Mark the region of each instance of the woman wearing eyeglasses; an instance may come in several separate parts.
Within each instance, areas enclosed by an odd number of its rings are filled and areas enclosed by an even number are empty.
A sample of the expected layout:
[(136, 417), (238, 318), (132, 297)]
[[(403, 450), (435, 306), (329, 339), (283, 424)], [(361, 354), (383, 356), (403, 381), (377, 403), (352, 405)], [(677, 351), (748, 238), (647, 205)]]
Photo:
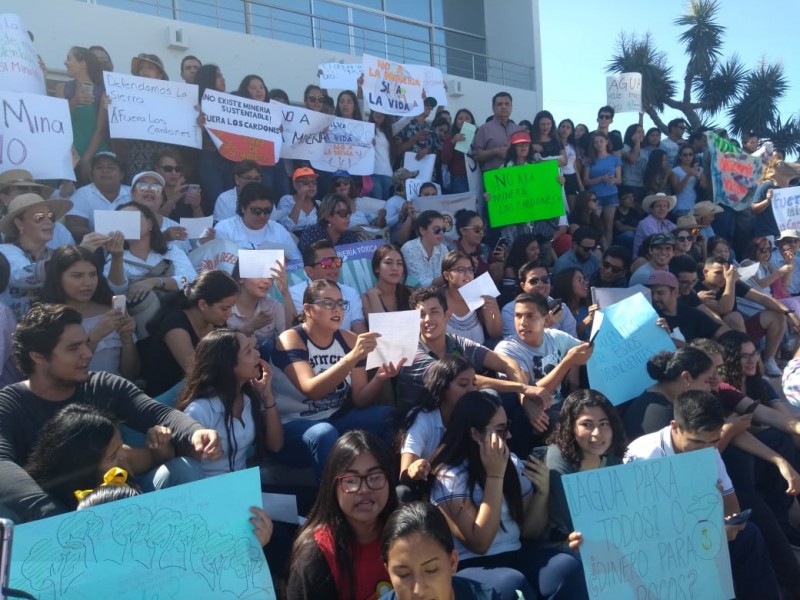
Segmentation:
[(341, 245), (360, 242), (359, 234), (350, 230), (350, 222), (352, 213), (350, 205), (345, 197), (338, 194), (329, 194), (322, 200), (317, 211), (317, 224), (304, 230), (300, 237), (298, 244), (301, 252), (320, 240), (327, 240), (336, 245)]
[(504, 598), (515, 597), (518, 588), (526, 598), (577, 599), (588, 597), (580, 561), (575, 555), (553, 549), (540, 548), (532, 544), (544, 531), (548, 521), (549, 473), (543, 461), (533, 458), (522, 461), (508, 449), (509, 423), (501, 402), (495, 396), (475, 391), (465, 394), (456, 404), (441, 443), (431, 462), (435, 479), (430, 499), (447, 517), (460, 556), (459, 569), (482, 568), (486, 572), (481, 580), (498, 590)]
[(309, 167), (301, 167), (294, 170), (292, 178), (293, 194), (287, 194), (280, 198), (276, 211), (276, 221), (283, 225), (288, 231), (298, 235), (307, 228), (317, 224), (317, 204), (316, 200), (318, 188), (318, 175)]
[(45, 267), (53, 252), (47, 245), (54, 235), (55, 223), (73, 207), (72, 202), (67, 200), (46, 200), (36, 193), (27, 193), (15, 197), (9, 204), (7, 213), (0, 223), (0, 229), (6, 242), (0, 245), (0, 250), (9, 262), (10, 273), (6, 291), (0, 294), (0, 301), (13, 310), (16, 320), (20, 318), (37, 299), (38, 291), (45, 281)]
[(447, 298), (447, 304), (451, 311), (451, 316), (447, 325), (447, 333), (470, 339), (479, 344), (484, 344), (487, 335), (494, 340), (502, 337), (502, 325), (498, 303), (494, 297), (486, 295), (482, 297), (483, 305), (477, 309), (470, 309), (466, 302), (458, 290), (475, 278), (475, 271), (472, 261), (469, 256), (457, 251), (451, 251), (444, 258), (442, 262), (442, 276), (445, 282), (445, 291)]
[(285, 431), (285, 446), (277, 458), (281, 462), (296, 467), (312, 466), (318, 478), (322, 477), (322, 470), (335, 441), (344, 432), (359, 428), (370, 430), (385, 436), (390, 435), (390, 406), (373, 406), (384, 381), (395, 376), (403, 365), (403, 360), (396, 367), (390, 363), (380, 366), (369, 382), (365, 370), (367, 356), (377, 345), (378, 333), (364, 333), (357, 335), (350, 331), (341, 329), (346, 304), (338, 284), (322, 279), (310, 282), (303, 296), (302, 313), (298, 318), (301, 323), (279, 335), (273, 357), (275, 380), (275, 392)]
[(694, 151), (691, 146), (682, 146), (679, 152), (679, 163), (671, 171), (668, 177), (669, 185), (677, 199), (677, 203), (672, 212), (673, 218), (684, 216), (690, 212), (696, 203), (698, 195), (698, 189), (704, 189), (708, 186), (702, 167), (698, 164), (694, 164)]
[(191, 185), (186, 182), (185, 175), (186, 171), (182, 163), (182, 158), (179, 152), (171, 147), (166, 147), (154, 153), (152, 158), (153, 168), (164, 180), (164, 201), (160, 213), (173, 219), (188, 218), (199, 218), (205, 216), (202, 205), (201, 189), (199, 185)]
[(243, 187), (237, 201), (236, 215), (220, 221), (215, 228), (215, 238), (231, 241), (241, 248), (246, 249), (257, 249), (266, 244), (272, 248), (283, 248), (287, 261), (301, 260), (301, 255), (291, 235), (282, 225), (271, 220), (274, 206), (271, 191), (260, 183), (250, 183)]
[(402, 247), (402, 251), (413, 285), (418, 287), (439, 286), (444, 283), (441, 268), (442, 261), (447, 252), (447, 247), (443, 243), (445, 231), (444, 220), (442, 214), (434, 210), (425, 210), (417, 216), (414, 225), (417, 237), (405, 243)]
[(179, 223), (161, 213), (164, 203), (163, 191), (165, 186), (165, 180), (159, 173), (152, 171), (145, 171), (135, 175), (132, 180), (131, 189), (131, 199), (148, 207), (153, 213), (157, 220), (159, 229), (167, 243), (171, 242), (185, 252), (190, 252), (192, 248), (185, 228), (181, 227)]
[(391, 589), (391, 583), (381, 554), (381, 533), (388, 518), (398, 504), (393, 484), (395, 480), (394, 458), (386, 444), (376, 436), (364, 431), (350, 431), (337, 440), (332, 449), (316, 499), (306, 522), (299, 531), (293, 545), (287, 578), (286, 600), (341, 600), (378, 598)]

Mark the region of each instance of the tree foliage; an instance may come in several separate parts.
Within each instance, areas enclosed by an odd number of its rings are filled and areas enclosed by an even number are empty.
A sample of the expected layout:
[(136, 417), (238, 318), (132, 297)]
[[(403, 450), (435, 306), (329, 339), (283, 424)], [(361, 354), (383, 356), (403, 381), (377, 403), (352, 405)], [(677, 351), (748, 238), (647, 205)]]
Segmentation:
[(662, 131), (666, 132), (666, 126), (660, 115), (667, 107), (680, 111), (693, 129), (712, 126), (715, 119), (727, 116), (729, 132), (737, 136), (753, 131), (760, 137), (772, 139), (777, 146), (792, 152), (800, 151), (800, 117), (794, 116), (782, 121), (777, 105), (788, 91), (789, 85), (780, 63), (769, 63), (763, 58), (755, 68), (748, 69), (736, 54), (726, 57), (721, 54), (726, 28), (717, 22), (719, 0), (691, 0), (686, 13), (675, 19), (672, 24), (683, 29), (678, 38), (683, 45), (687, 60), (682, 81), (678, 82), (664, 52), (657, 49), (650, 32), (641, 35), (620, 33), (615, 52), (608, 64), (608, 73), (638, 72), (642, 74), (643, 109)]

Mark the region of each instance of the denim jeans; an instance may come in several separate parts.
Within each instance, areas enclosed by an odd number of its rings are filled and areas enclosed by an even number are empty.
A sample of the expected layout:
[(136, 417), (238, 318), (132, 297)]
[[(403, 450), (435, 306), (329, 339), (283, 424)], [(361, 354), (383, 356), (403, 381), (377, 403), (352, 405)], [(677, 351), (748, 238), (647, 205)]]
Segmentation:
[(392, 182), (392, 177), (387, 175), (380, 175), (374, 174), (370, 176), (373, 183), (373, 188), (369, 195), (371, 197), (377, 199), (386, 200), (393, 195)]
[(143, 475), (137, 476), (136, 480), (141, 487), (143, 492), (148, 492), (176, 486), (200, 480), (204, 477), (202, 469), (199, 463), (193, 459), (186, 457), (176, 457)]

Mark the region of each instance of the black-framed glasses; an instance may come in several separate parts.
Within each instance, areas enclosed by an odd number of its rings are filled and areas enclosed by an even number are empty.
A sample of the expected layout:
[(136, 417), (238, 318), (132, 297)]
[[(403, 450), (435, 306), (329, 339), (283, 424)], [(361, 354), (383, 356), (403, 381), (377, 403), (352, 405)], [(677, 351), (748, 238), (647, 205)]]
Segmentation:
[(177, 172), (178, 173), (182, 173), (183, 171), (183, 166), (161, 165), (159, 169), (167, 173)]
[(432, 228), (434, 235), (438, 235), (442, 234), (446, 232), (446, 230), (444, 227), (436, 226)]
[(606, 120), (610, 120), (613, 118), (612, 115), (605, 113), (601, 114), (600, 114), (598, 118), (601, 119)]
[(333, 215), (343, 218), (349, 218), (352, 214), (352, 212), (348, 209), (340, 209), (332, 212), (332, 216)]
[(528, 280), (528, 284), (535, 286), (541, 283), (544, 284), (550, 284), (551, 280), (550, 276), (544, 276), (540, 277), (532, 277)]
[(142, 192), (146, 192), (150, 191), (156, 193), (160, 193), (163, 189), (163, 185), (156, 183), (150, 183), (138, 182), (135, 187), (136, 190)]
[(313, 263), (312, 266), (318, 265), (325, 269), (341, 268), (343, 261), (341, 257), (336, 256), (334, 257), (325, 257), (320, 259), (320, 261)]
[(607, 270), (609, 270), (613, 272), (618, 274), (622, 272), (623, 268), (619, 266), (614, 265), (608, 261), (606, 260), (602, 262), (602, 267)]
[[(508, 438), (512, 422), (509, 418), (505, 424), (501, 424), (496, 428), (492, 430), (495, 433), (502, 439), (504, 440)], [(489, 428), (484, 429), (484, 433), (489, 433)]]
[(323, 299), (316, 300), (310, 303), (316, 305), (321, 306), (327, 310), (331, 311), (335, 309), (339, 309), (345, 312), (349, 307), (351, 303), (347, 300), (335, 300), (328, 298), (321, 298)]
[(39, 212), (33, 213), (32, 217), (35, 224), (39, 224), (43, 222), (45, 218), (49, 219), (51, 222), (55, 222), (56, 218), (55, 212), (51, 211), (45, 212)]
[(680, 236), (676, 236), (676, 241), (682, 242), (691, 241), (693, 239), (691, 235), (678, 235)]
[(462, 276), (469, 274), (474, 275), (476, 270), (472, 267), (459, 266), (461, 267), (455, 267), (449, 270), (452, 272), (457, 273)]
[(361, 489), (362, 484), (366, 483), (367, 488), (372, 491), (378, 491), (384, 489), (388, 482), (386, 474), (382, 471), (377, 471), (364, 476), (349, 474), (344, 474), (337, 477), (341, 490), (345, 493), (356, 493)]
[(314, 96), (316, 95), (310, 95), (306, 97), (306, 101), (313, 102), (322, 103), (326, 100), (324, 95)]
[(578, 248), (585, 252), (591, 252), (596, 249), (597, 245), (587, 246), (580, 244), (579, 243)]
[(273, 211), (275, 207), (254, 207), (250, 206), (252, 207), (248, 207), (248, 211), (253, 215), (258, 217), (259, 216), (269, 216)]

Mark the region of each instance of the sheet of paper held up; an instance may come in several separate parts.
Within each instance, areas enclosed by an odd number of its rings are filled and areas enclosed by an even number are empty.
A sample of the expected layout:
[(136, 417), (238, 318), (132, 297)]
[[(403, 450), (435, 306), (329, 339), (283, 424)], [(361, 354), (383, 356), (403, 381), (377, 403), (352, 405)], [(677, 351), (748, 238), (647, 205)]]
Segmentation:
[(475, 310), (483, 306), (484, 302), (482, 296), (488, 295), (497, 298), (500, 293), (488, 272), (478, 277), (465, 285), (458, 290), (464, 300), (467, 304), (470, 310)]
[(590, 342), (593, 342), (596, 336), (599, 331), (605, 317), (603, 313), (599, 310), (594, 313), (589, 339)]
[(94, 210), (94, 231), (105, 235), (109, 235), (113, 232), (117, 231), (121, 232), (126, 240), (139, 240), (141, 236), (141, 213), (136, 211)]
[(738, 273), (741, 280), (745, 281), (753, 277), (757, 273), (760, 266), (758, 262), (754, 262), (754, 263), (747, 266), (737, 268)]
[(459, 133), (464, 134), (465, 139), (455, 143), (454, 149), (465, 154), (469, 153), (477, 128), (473, 123), (463, 122)]
[(370, 332), (380, 333), (375, 350), (368, 354), (366, 368), (368, 370), (379, 367), (383, 364), (390, 362), (396, 365), (401, 359), (406, 358), (405, 366), (410, 366), (414, 359), (418, 345), (420, 326), (420, 311), (416, 310), (379, 313), (372, 313), (368, 315), (369, 327)]
[(406, 152), (404, 155), (403, 167), (411, 171), (419, 171), (417, 178), (425, 182), (431, 181), (433, 177), (433, 172), (436, 160), (436, 154), (429, 154), (425, 156), (420, 160), (416, 160), (416, 153), (412, 152)]
[(207, 216), (209, 217), (191, 218), (180, 218), (180, 226), (186, 229), (187, 233), (189, 239), (197, 239), (201, 238), (206, 230), (213, 227), (213, 216)]
[(262, 502), (263, 510), (269, 515), (272, 520), (291, 524), (293, 525), (302, 524), (298, 513), (297, 500), (296, 496), (291, 494), (267, 493), (262, 493)]
[(239, 261), (239, 275), (243, 278), (274, 278), (271, 269), (277, 266), (277, 262), (283, 263), (284, 259), (284, 250), (250, 250), (240, 249), (238, 253)]
[(637, 293), (642, 293), (650, 303), (651, 299), (651, 293), (650, 289), (639, 284), (626, 288), (613, 288), (591, 287), (592, 303), (598, 305), (600, 309), (606, 308), (629, 297), (633, 296)]

